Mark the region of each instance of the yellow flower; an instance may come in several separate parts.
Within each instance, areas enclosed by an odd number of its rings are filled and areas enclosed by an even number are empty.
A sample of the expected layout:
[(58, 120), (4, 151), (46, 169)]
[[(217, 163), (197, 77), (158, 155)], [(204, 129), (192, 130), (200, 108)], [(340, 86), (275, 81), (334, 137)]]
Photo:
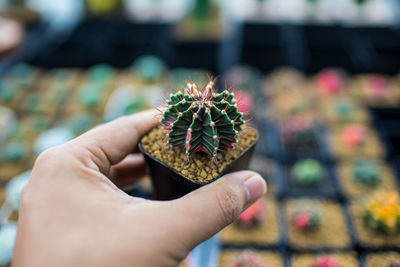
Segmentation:
[(375, 194), (371, 197), (367, 203), (366, 208), (367, 212), (369, 212), (374, 219), (381, 222), (385, 226), (389, 229), (395, 228), (400, 217), (400, 207), (399, 196), (397, 192), (393, 191), (391, 192), (379, 192)]

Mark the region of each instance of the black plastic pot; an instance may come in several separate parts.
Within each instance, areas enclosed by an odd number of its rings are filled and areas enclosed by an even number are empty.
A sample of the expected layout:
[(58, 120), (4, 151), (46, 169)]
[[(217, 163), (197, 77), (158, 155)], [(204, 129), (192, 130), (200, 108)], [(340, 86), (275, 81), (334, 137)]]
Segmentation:
[[(170, 200), (178, 198), (199, 188), (207, 183), (197, 183), (189, 180), (177, 172), (171, 167), (151, 155), (143, 149), (141, 142), (139, 142), (139, 149), (143, 154), (145, 159), (147, 172), (151, 178), (155, 195), (154, 198), (158, 200)], [(247, 169), (256, 144), (258, 140), (245, 150), (221, 172), (215, 180), (228, 173)]]

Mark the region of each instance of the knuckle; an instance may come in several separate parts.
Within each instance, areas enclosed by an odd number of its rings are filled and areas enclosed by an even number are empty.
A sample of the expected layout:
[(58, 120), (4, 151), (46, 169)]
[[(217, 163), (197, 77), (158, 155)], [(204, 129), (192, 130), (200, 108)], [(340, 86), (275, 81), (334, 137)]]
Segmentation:
[(20, 195), (20, 207), (21, 209), (25, 207), (31, 202), (30, 199), (30, 187), (26, 184), (22, 189)]
[(59, 154), (56, 147), (54, 147), (46, 150), (40, 154), (39, 155), (36, 160), (35, 165), (47, 165), (47, 164), (52, 162), (59, 157)]
[(240, 204), (240, 197), (238, 192), (232, 187), (227, 187), (221, 190), (219, 190), (216, 194), (216, 198), (220, 211), (222, 215), (222, 219), (221, 224), (225, 225), (224, 226), (229, 224), (233, 222), (240, 214), (242, 207)]

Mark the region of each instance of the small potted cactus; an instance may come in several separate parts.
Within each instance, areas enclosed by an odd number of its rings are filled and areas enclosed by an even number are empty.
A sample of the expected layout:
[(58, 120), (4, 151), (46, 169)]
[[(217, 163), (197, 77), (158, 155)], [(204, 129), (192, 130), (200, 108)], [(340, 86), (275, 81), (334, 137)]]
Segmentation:
[(393, 106), (398, 104), (400, 100), (400, 91), (398, 90), (398, 86), (397, 81), (393, 80), (386, 76), (375, 74), (370, 74), (368, 75), (361, 75), (354, 79), (353, 85), (350, 91), (356, 98), (369, 105), (377, 107), (382, 106)]
[(301, 157), (315, 157), (324, 158), (328, 157), (327, 145), (325, 139), (324, 127), (315, 120), (307, 116), (300, 115), (296, 115), (285, 118), (278, 123), (278, 130), (277, 130), (280, 142), (279, 143), (279, 151), (284, 159), (293, 159)]
[(400, 248), (400, 197), (398, 192), (394, 191), (380, 190), (376, 190), (375, 192), (363, 199), (357, 199), (351, 202), (350, 209), (351, 214), (355, 230), (356, 238), (361, 247), (370, 249), (383, 248)]
[(374, 131), (364, 125), (360, 123), (355, 123), (351, 124), (348, 124), (344, 126), (336, 126), (332, 127), (331, 144), (332, 150), (336, 157), (340, 158), (359, 157), (361, 156), (366, 157), (383, 157), (385, 153), (383, 147)]
[(314, 158), (303, 158), (305, 159), (300, 159), (294, 162), (290, 162), (283, 165), (281, 171), (277, 174), (281, 174), (283, 183), (282, 193), (291, 196), (309, 196), (332, 197), (336, 197), (338, 194), (336, 185), (334, 179), (335, 179), (332, 167)]
[(365, 143), (366, 135), (363, 127), (362, 127), (358, 125), (350, 125), (345, 128), (344, 128), (341, 136), (343, 144), (351, 148), (358, 148), (364, 145)]
[(338, 123), (367, 123), (370, 119), (369, 114), (365, 108), (354, 100), (347, 97), (340, 97), (332, 100), (321, 103), (321, 110), (323, 117), (329, 124), (334, 125)]
[(316, 85), (321, 94), (325, 96), (334, 96), (338, 95), (342, 91), (345, 86), (345, 82), (343, 77), (344, 75), (339, 72), (334, 70), (327, 69), (322, 71), (317, 75), (316, 80)]
[(381, 178), (377, 164), (375, 162), (366, 160), (358, 160), (354, 162), (353, 163), (351, 167), (352, 167), (353, 178), (355, 182), (361, 185), (369, 187), (374, 187), (377, 185), (381, 182)]
[(292, 170), (292, 176), (298, 185), (307, 187), (314, 186), (322, 181), (322, 180), (324, 176), (324, 170), (322, 165), (317, 160), (311, 159), (306, 159), (298, 161), (293, 167)]
[(359, 157), (349, 161), (344, 161), (338, 164), (337, 174), (340, 184), (340, 186), (343, 190), (344, 195), (349, 199), (357, 199), (367, 195), (375, 191), (387, 190), (391, 190), (396, 187), (396, 178), (391, 167), (386, 163), (380, 160), (362, 157)]
[(352, 240), (347, 227), (345, 214), (340, 204), (330, 200), (310, 198), (292, 198), (284, 202), (284, 210), (286, 225), (287, 238), (288, 246), (292, 249), (309, 249), (313, 250), (334, 249), (340, 249), (349, 248), (352, 244)]
[(336, 251), (334, 252), (327, 252), (322, 254), (310, 253), (297, 253), (292, 256), (291, 261), (291, 266), (296, 267), (356, 267), (360, 266), (358, 261), (357, 256), (354, 252), (344, 252)]
[(241, 255), (234, 259), (234, 261), (227, 267), (267, 267), (267, 266), (263, 261), (261, 257), (255, 253), (249, 250), (245, 250)]
[(394, 191), (392, 192), (377, 192), (367, 199), (362, 212), (362, 216), (364, 221), (365, 226), (374, 231), (378, 233), (389, 235), (395, 235), (400, 232), (400, 203), (399, 194)]
[(400, 259), (397, 260), (389, 264), (388, 267), (400, 267)]
[(308, 232), (316, 230), (320, 226), (321, 222), (321, 215), (318, 209), (316, 208), (312, 208), (305, 206), (307, 207), (302, 207), (294, 213), (292, 220), (293, 225), (298, 231), (303, 232)]
[(284, 260), (282, 254), (277, 251), (273, 250), (258, 250), (254, 249), (248, 250), (229, 249), (225, 249), (221, 251), (220, 258), (218, 266), (223, 267), (273, 267), (285, 267)]
[(242, 213), (236, 221), (222, 230), (219, 235), (221, 243), (228, 246), (251, 246), (255, 245), (264, 246), (276, 246), (280, 244), (282, 238), (280, 228), (279, 208), (276, 200), (270, 196), (259, 200)]
[(340, 267), (342, 266), (339, 262), (338, 258), (334, 256), (322, 255), (320, 256), (318, 256), (312, 264), (312, 267)]
[(318, 145), (318, 141), (313, 126), (312, 122), (301, 116), (293, 116), (284, 121), (280, 125), (280, 139), (286, 150), (295, 150), (300, 152), (306, 152), (315, 149)]
[(263, 221), (265, 214), (264, 202), (262, 198), (253, 204), (248, 208), (240, 215), (236, 221), (236, 225), (242, 229), (246, 229), (254, 227), (258, 225)]
[(152, 130), (142, 138), (139, 146), (145, 157), (149, 173), (152, 178), (157, 199), (171, 199), (179, 197), (217, 179), (226, 173), (247, 168), (254, 147), (258, 138), (258, 132), (254, 129), (247, 126), (243, 118), (243, 113), (239, 112), (234, 93), (228, 90), (218, 93), (214, 88), (214, 81), (209, 81), (202, 92), (197, 88), (196, 84), (189, 82), (184, 90), (170, 94), (160, 125)]

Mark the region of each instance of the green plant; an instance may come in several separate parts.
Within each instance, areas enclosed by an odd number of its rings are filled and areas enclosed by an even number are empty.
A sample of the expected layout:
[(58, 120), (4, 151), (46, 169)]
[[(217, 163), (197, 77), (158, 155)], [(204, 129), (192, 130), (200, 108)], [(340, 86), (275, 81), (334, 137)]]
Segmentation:
[(362, 211), (362, 215), (364, 220), (364, 224), (371, 229), (377, 232), (388, 234), (397, 234), (400, 230), (400, 205), (399, 194), (395, 191), (390, 192), (377, 192), (368, 198), (366, 202)]
[(188, 158), (192, 153), (199, 152), (206, 152), (210, 157), (215, 158), (219, 150), (230, 150), (238, 141), (237, 136), (245, 122), (242, 117), (242, 113), (238, 111), (235, 98), (234, 93), (227, 90), (220, 93), (216, 93), (213, 88), (214, 82), (210, 80), (203, 92), (200, 92), (195, 84), (189, 82), (184, 92), (179, 91), (174, 94), (171, 94), (169, 100), (167, 101), (168, 107), (161, 120), (165, 130), (167, 131), (168, 143), (173, 146), (185, 146), (185, 151)]
[(302, 186), (312, 186), (317, 184), (322, 180), (324, 173), (324, 171), (322, 165), (317, 161), (313, 159), (305, 159), (297, 162), (293, 167), (292, 171), (292, 175), (297, 183)]
[(354, 1), (356, 4), (361, 6), (366, 4), (367, 1), (368, 3), (368, 0), (354, 0)]
[(211, 1), (209, 0), (196, 0), (195, 3), (194, 9), (194, 13), (197, 19), (202, 20), (204, 20), (208, 18), (210, 14), (211, 5)]
[(371, 161), (365, 160), (358, 160), (354, 162), (353, 161), (352, 166), (353, 178), (357, 183), (368, 186), (376, 186), (381, 180), (378, 167), (376, 163)]
[(334, 109), (337, 115), (341, 117), (343, 119), (350, 119), (355, 110), (355, 106), (354, 105), (351, 101), (347, 100), (337, 100), (334, 105)]

